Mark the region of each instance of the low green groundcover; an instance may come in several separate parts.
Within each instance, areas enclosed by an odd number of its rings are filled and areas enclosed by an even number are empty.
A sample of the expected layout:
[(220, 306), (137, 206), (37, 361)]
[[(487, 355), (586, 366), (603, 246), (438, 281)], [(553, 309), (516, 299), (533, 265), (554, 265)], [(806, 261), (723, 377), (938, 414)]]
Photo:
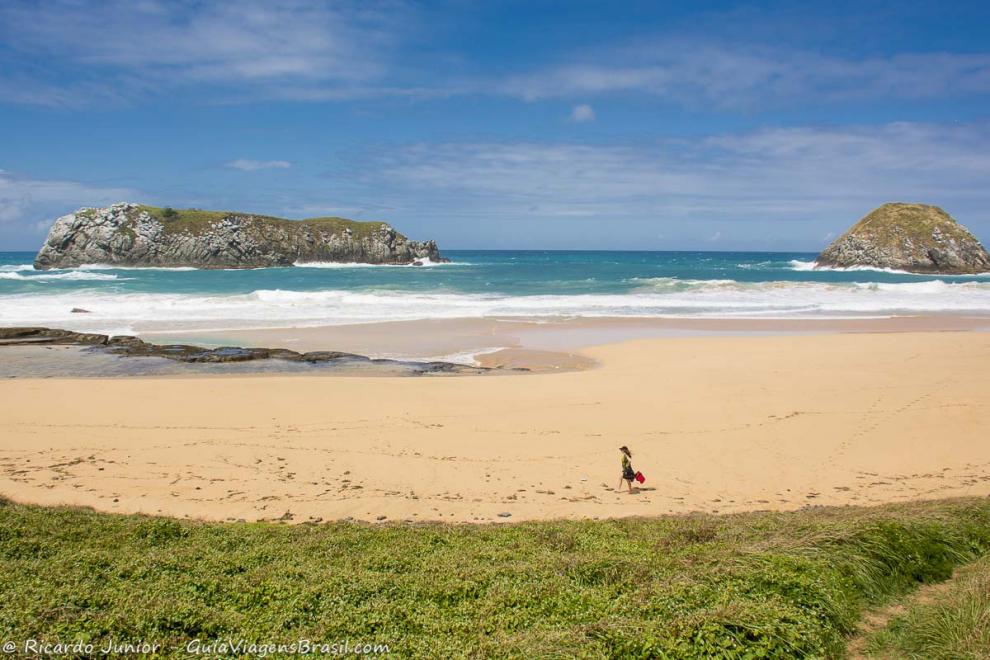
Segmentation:
[(846, 636), (855, 629), (861, 610), (924, 583), (946, 579), (956, 565), (975, 559), (990, 550), (990, 499), (968, 499), (866, 508), (820, 508), (797, 512), (690, 516), (598, 521), (562, 521), (480, 526), (471, 525), (207, 523), (96, 513), (88, 510), (17, 505), (0, 499), (0, 631), (4, 640), (41, 640), (49, 643), (142, 641), (162, 644), (162, 653), (182, 655), (188, 644), (225, 640), (263, 645), (296, 643), (383, 644), (398, 656), (661, 657), (842, 657)]

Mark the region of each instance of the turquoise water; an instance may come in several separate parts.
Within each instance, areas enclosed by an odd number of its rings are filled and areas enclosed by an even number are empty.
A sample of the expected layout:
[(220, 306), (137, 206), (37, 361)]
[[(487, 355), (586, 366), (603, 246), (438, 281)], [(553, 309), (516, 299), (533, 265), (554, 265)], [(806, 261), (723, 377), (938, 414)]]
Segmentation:
[[(158, 329), (208, 329), (320, 325), (405, 319), (495, 316), (502, 317), (643, 316), (676, 317), (853, 317), (927, 313), (990, 314), (990, 276), (937, 277), (873, 270), (814, 270), (812, 253), (488, 251), (446, 251), (453, 263), (412, 267), (329, 264), (253, 270), (119, 269), (98, 266), (39, 272), (30, 266), (34, 253), (0, 252), (0, 325), (38, 324), (112, 332)], [(71, 314), (73, 307), (89, 310), (89, 314)]]

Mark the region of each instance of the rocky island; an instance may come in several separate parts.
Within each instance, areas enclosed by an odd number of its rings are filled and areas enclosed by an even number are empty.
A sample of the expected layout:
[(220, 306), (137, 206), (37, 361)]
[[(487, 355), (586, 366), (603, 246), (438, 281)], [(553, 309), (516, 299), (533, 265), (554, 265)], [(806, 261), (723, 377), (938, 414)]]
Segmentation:
[(296, 221), (248, 213), (161, 208), (129, 203), (119, 203), (105, 208), (84, 208), (56, 220), (34, 262), (36, 269), (75, 267), (86, 264), (103, 264), (134, 267), (194, 267), (207, 269), (285, 267), (300, 262), (346, 262), (380, 264), (412, 264), (443, 261), (435, 241), (411, 241), (385, 222), (361, 222), (335, 217), (323, 217)]
[(816, 260), (817, 267), (870, 267), (892, 269), (928, 274), (972, 274), (990, 271), (990, 255), (974, 236), (940, 207), (909, 203), (887, 203), (872, 211), (826, 248)]

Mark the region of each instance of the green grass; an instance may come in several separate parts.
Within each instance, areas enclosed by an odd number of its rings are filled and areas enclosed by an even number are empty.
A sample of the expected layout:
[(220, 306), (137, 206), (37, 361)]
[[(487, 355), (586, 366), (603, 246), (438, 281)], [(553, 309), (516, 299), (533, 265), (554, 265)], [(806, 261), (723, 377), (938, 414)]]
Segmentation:
[(935, 600), (923, 601), (911, 606), (871, 639), (868, 649), (871, 654), (879, 657), (936, 660), (973, 660), (990, 658), (990, 558), (984, 558), (962, 569), (958, 576), (940, 592)]
[(190, 639), (239, 638), (262, 642), (286, 642), (300, 638), (385, 643), (402, 656), (663, 657), (840, 657), (862, 610), (924, 583), (946, 579), (955, 567), (990, 550), (990, 499), (970, 499), (861, 509), (841, 508), (797, 512), (596, 521), (565, 521), (482, 526), (325, 524), (292, 526), (269, 523), (206, 523), (96, 513), (87, 510), (0, 504), (0, 631), (6, 639), (39, 637), (55, 641), (145, 639), (180, 646)]
[(362, 239), (376, 232), (385, 223), (378, 221), (361, 222), (337, 217), (323, 217), (300, 220), (291, 220), (269, 216), (229, 211), (207, 211), (196, 209), (174, 209), (174, 214), (166, 214), (165, 208), (142, 205), (136, 207), (139, 212), (145, 212), (162, 223), (168, 232), (198, 235), (208, 229), (211, 224), (231, 216), (250, 216), (269, 223), (273, 223), (291, 231), (307, 225), (338, 233), (349, 228), (356, 239)]
[(933, 232), (937, 227), (945, 235), (960, 241), (972, 240), (970, 233), (941, 208), (929, 205), (908, 203), (887, 203), (875, 209), (859, 221), (843, 236), (855, 233), (869, 235), (874, 243), (883, 246), (895, 245), (906, 239), (920, 245), (930, 243)]

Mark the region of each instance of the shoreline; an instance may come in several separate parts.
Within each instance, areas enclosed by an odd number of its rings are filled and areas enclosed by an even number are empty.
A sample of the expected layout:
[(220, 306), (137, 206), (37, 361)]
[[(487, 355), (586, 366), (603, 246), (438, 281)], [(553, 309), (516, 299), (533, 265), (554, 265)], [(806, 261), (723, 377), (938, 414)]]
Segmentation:
[(816, 334), (990, 331), (990, 317), (946, 314), (846, 319), (655, 318), (589, 317), (556, 319), (538, 318), (463, 318), (381, 322), (341, 325), (191, 332), (176, 331), (139, 333), (141, 337), (158, 343), (183, 341), (217, 346), (260, 345), (297, 350), (337, 350), (386, 359), (447, 361), (485, 367), (520, 367), (537, 371), (569, 371), (593, 368), (596, 364), (581, 352), (587, 348), (630, 340), (657, 338)]
[[(379, 377), (496, 375), (514, 372), (536, 373), (564, 373), (597, 368), (601, 364), (585, 353), (586, 349), (632, 340), (698, 337), (787, 336), (876, 333), (990, 331), (990, 317), (931, 315), (927, 316), (856, 319), (773, 319), (569, 318), (565, 319), (469, 318), (200, 333), (155, 332), (136, 337), (83, 334), (75, 342), (67, 339), (77, 333), (60, 329), (30, 328), (0, 328), (13, 332), (36, 331), (55, 333), (62, 339), (53, 343), (41, 336), (0, 341), (3, 358), (0, 378), (139, 378), (273, 376), (362, 376)], [(112, 346), (92, 345), (96, 336)]]
[[(0, 494), (23, 503), (88, 505), (98, 510), (215, 520), (326, 520), (478, 522), (647, 516), (673, 513), (793, 510), (816, 505), (874, 504), (922, 499), (990, 495), (990, 425), (984, 410), (990, 406), (990, 338), (983, 333), (948, 331), (809, 335), (685, 337), (635, 339), (581, 350), (601, 366), (590, 370), (480, 378), (421, 379), (314, 376), (236, 376), (227, 378), (31, 379), (0, 381), (0, 431), (7, 440), (0, 455)], [(634, 495), (615, 492), (619, 444), (633, 447), (635, 467), (647, 474), (646, 486)]]

